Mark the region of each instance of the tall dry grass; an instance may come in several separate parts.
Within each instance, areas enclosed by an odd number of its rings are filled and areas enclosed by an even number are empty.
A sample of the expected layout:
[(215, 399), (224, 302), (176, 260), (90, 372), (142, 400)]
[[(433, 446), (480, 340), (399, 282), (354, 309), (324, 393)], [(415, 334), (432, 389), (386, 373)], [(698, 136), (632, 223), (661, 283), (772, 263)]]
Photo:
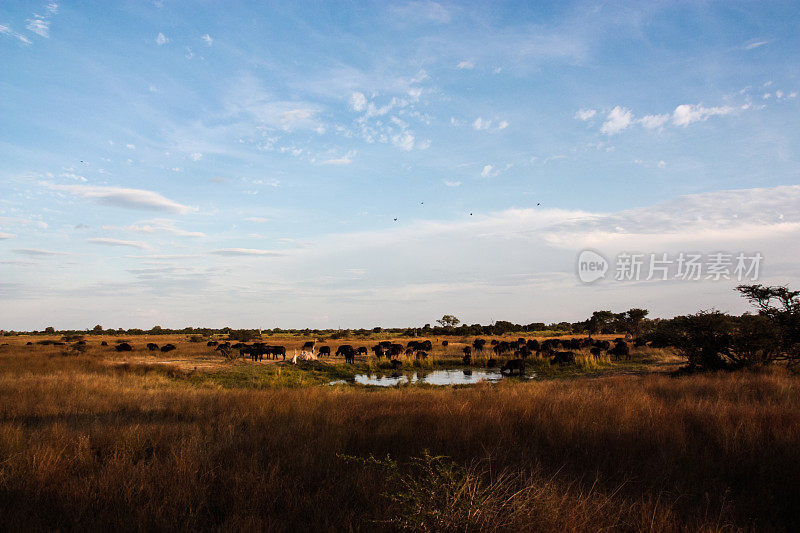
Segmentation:
[(98, 356), (71, 357), (14, 351), (0, 352), (0, 529), (179, 529), (362, 530), (410, 528), (428, 530), (643, 530), (796, 529), (800, 524), (800, 511), (795, 504), (800, 484), (800, 401), (796, 378), (781, 371), (669, 378), (664, 376), (631, 376), (488, 385), (466, 389), (362, 391), (324, 386), (289, 390), (231, 390), (195, 386), (161, 368), (109, 365)]

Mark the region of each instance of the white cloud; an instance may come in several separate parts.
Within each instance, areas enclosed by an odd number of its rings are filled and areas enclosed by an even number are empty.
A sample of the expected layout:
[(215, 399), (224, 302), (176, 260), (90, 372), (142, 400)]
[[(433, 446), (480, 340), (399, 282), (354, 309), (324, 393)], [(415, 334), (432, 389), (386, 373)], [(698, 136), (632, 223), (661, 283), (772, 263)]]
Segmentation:
[(47, 11), (51, 14), (57, 14), (59, 6), (56, 2), (50, 2), (46, 7)]
[(169, 40), (163, 33), (159, 32), (155, 40), (156, 44), (160, 46), (161, 46), (169, 42)]
[(613, 135), (627, 128), (631, 123), (633, 119), (633, 116), (629, 109), (618, 106), (617, 105), (607, 116), (605, 121), (602, 125), (601, 132), (607, 135)]
[(367, 100), (364, 94), (360, 92), (355, 92), (351, 94), (350, 102), (350, 106), (354, 111), (359, 112), (363, 111), (366, 107), (367, 103)]
[(686, 126), (692, 123), (706, 120), (712, 116), (720, 116), (732, 113), (736, 108), (727, 106), (707, 108), (700, 105), (690, 105), (684, 104), (678, 106), (673, 113), (672, 120), (674, 125), (681, 126)]
[(478, 117), (473, 123), (473, 129), (478, 131), (483, 130), (487, 130), (491, 125), (491, 120), (485, 120), (481, 117)]
[(203, 158), (203, 154), (198, 152), (195, 152), (189, 155), (190, 159), (195, 162), (196, 162)]
[(31, 41), (27, 37), (12, 30), (8, 25), (0, 24), (0, 34), (5, 35), (16, 38), (26, 45), (31, 44)]
[(10, 239), (16, 237), (16, 235), (14, 234), (12, 234), (0, 232), (0, 240), (5, 240)]
[(414, 143), (415, 139), (414, 135), (409, 132), (404, 132), (399, 134), (392, 137), (392, 144), (398, 147), (408, 151), (412, 150), (414, 147)]
[(141, 249), (149, 249), (149, 246), (145, 243), (137, 241), (130, 241), (111, 238), (91, 238), (86, 241), (93, 244), (109, 246), (116, 246), (131, 247)]
[(508, 127), (509, 126), (509, 122), (504, 120), (500, 122), (497, 127), (498, 130), (502, 130)]
[(212, 250), (208, 252), (210, 254), (224, 256), (270, 256), (275, 257), (284, 255), (283, 253), (279, 252), (257, 249), (233, 248), (229, 248), (227, 249), (222, 249)]
[(670, 118), (670, 114), (658, 114), (656, 115), (647, 115), (639, 119), (638, 122), (644, 127), (648, 129), (655, 129), (661, 127), (668, 122)]
[(482, 170), (480, 175), (484, 178), (497, 176), (500, 172), (491, 165), (485, 165)]
[(212, 46), (213, 42), (213, 38), (208, 34), (205, 34), (201, 36), (201, 38), (208, 46)]
[(746, 45), (745, 48), (747, 50), (751, 50), (762, 46), (768, 44), (768, 41), (757, 41)]
[(461, 185), (461, 181), (451, 181), (445, 180), (444, 183), (447, 187), (458, 187)]
[(334, 158), (325, 160), (320, 163), (326, 165), (348, 165), (352, 163), (352, 161), (349, 156), (344, 156), (340, 158)]
[(39, 15), (34, 15), (34, 18), (26, 20), (26, 28), (30, 31), (43, 37), (48, 38), (49, 36), (49, 31), (50, 21), (43, 17), (37, 16)]
[(660, 160), (657, 164), (658, 168), (664, 169), (665, 167), (666, 169), (666, 162), (662, 160)]
[(588, 121), (596, 115), (596, 110), (592, 109), (581, 109), (575, 113), (575, 118), (584, 121)]
[(180, 204), (166, 198), (160, 194), (152, 191), (146, 190), (104, 186), (70, 185), (60, 185), (46, 184), (53, 190), (65, 191), (82, 197), (92, 199), (109, 206), (155, 211), (171, 212), (183, 214), (198, 211), (195, 208)]
[(458, 69), (465, 70), (470, 70), (474, 69), (475, 65), (473, 61), (469, 60), (464, 60), (460, 62), (459, 62), (456, 68)]
[[(206, 233), (185, 230), (175, 227), (175, 220), (163, 219), (152, 219), (154, 220), (145, 221), (139, 224), (135, 224), (121, 228), (123, 230), (141, 233), (154, 234), (167, 234), (179, 237), (183, 237), (202, 238), (206, 237)], [(117, 229), (110, 227), (104, 226), (103, 229)]]
[(34, 257), (41, 256), (41, 257), (48, 256), (60, 256), (69, 255), (67, 252), (55, 251), (43, 249), (14, 249), (13, 252), (21, 255), (34, 256)]
[(257, 217), (248, 217), (244, 219), (245, 221), (257, 223), (265, 223), (270, 221), (271, 219), (264, 217), (259, 217), (255, 216)]
[(136, 148), (137, 147), (133, 144), (128, 143), (127, 145), (126, 143), (126, 148), (130, 150), (135, 150)]
[(448, 10), (442, 4), (429, 0), (416, 0), (401, 4), (391, 4), (390, 8), (394, 15), (398, 15), (404, 19), (409, 19), (415, 24), (421, 21), (426, 21), (441, 24), (449, 23), (451, 18)]

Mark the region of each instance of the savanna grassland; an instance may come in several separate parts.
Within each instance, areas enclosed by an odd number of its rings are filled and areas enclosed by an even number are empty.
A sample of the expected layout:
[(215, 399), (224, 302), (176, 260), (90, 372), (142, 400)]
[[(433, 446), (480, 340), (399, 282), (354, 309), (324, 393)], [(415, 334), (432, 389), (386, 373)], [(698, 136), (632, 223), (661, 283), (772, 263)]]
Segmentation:
[[(7, 530), (230, 530), (545, 530), (795, 530), (800, 524), (800, 393), (796, 376), (780, 366), (754, 371), (669, 377), (679, 360), (665, 350), (639, 349), (628, 362), (579, 355), (577, 365), (568, 369), (533, 360), (527, 366), (536, 379), (507, 378), (498, 383), (461, 387), (410, 385), (388, 388), (327, 384), (359, 372), (380, 370), (374, 360), (361, 358), (351, 367), (336, 359), (292, 365), (288, 360), (301, 339), (285, 339), (287, 362), (227, 360), (202, 343), (189, 343), (184, 336), (129, 339), (136, 350), (122, 354), (98, 345), (102, 337), (90, 337), (83, 353), (63, 346), (26, 346), (21, 335), (0, 348), (0, 528)], [(428, 360), (403, 365), (418, 371), (459, 364), (459, 342), (444, 350), (439, 345)], [(165, 354), (142, 349), (148, 341), (177, 343), (179, 349)], [(350, 338), (336, 343), (363, 344)]]

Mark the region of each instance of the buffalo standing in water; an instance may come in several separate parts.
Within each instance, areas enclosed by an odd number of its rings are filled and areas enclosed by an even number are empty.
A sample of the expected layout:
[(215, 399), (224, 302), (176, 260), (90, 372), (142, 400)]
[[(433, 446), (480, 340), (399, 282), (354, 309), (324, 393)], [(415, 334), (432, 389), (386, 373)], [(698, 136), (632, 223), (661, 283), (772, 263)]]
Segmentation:
[(521, 377), (525, 372), (525, 363), (523, 359), (511, 359), (502, 366), (500, 370), (501, 374), (506, 372), (511, 375), (516, 371)]

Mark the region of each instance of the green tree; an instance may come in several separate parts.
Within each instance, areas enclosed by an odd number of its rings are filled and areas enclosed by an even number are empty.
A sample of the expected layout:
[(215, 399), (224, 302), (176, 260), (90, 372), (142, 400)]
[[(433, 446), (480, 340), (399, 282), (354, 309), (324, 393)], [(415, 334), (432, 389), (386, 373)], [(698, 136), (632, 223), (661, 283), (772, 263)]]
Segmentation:
[(453, 315), (444, 315), (442, 318), (436, 321), (438, 323), (443, 327), (448, 328), (453, 328), (459, 325), (462, 322), (458, 318)]
[(593, 312), (591, 317), (587, 320), (586, 326), (590, 334), (598, 333), (602, 333), (607, 330), (614, 321), (616, 316), (613, 312), (606, 310), (602, 310)]

